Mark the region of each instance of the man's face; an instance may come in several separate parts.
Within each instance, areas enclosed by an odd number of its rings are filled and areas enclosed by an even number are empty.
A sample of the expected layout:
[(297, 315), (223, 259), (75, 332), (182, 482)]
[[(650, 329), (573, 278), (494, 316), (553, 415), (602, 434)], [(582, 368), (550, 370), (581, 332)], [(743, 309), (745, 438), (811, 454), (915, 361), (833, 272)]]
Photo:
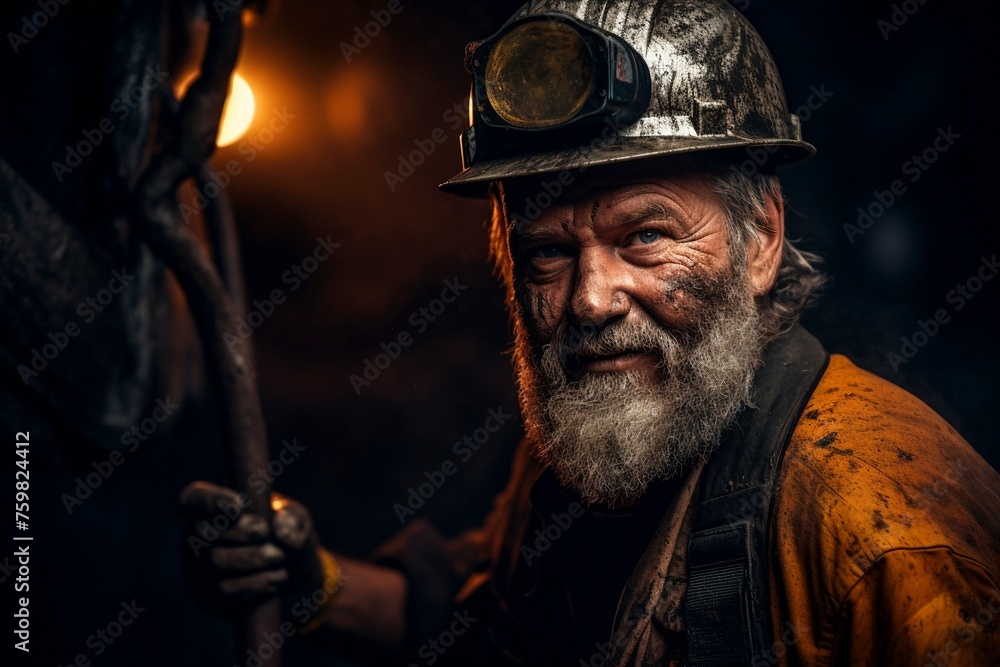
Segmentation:
[[(511, 245), (519, 284), (529, 302), (538, 306), (531, 314), (531, 323), (542, 340), (550, 338), (560, 325), (601, 326), (616, 320), (647, 316), (664, 328), (680, 332), (695, 330), (711, 303), (710, 285), (731, 270), (725, 215), (707, 178), (690, 175), (620, 183), (605, 180), (570, 191), (567, 197), (548, 208), (533, 222), (513, 231)], [(652, 378), (657, 360), (648, 354), (601, 359), (585, 358), (573, 369), (576, 374), (638, 370)], [(516, 188), (507, 195), (514, 208), (519, 202)]]
[[(692, 174), (669, 177), (635, 177), (591, 179), (570, 190), (533, 221), (511, 225), (509, 238), (515, 279), (517, 341), (515, 359), (518, 366), (521, 397), (529, 431), (542, 457), (552, 464), (562, 480), (592, 502), (618, 503), (641, 495), (650, 481), (675, 474), (688, 462), (713, 450), (723, 429), (746, 401), (761, 348), (760, 318), (747, 277), (745, 249), (731, 250), (725, 213), (708, 177)], [(525, 222), (520, 206), (540, 191), (538, 182), (507, 185), (504, 194), (509, 217)]]

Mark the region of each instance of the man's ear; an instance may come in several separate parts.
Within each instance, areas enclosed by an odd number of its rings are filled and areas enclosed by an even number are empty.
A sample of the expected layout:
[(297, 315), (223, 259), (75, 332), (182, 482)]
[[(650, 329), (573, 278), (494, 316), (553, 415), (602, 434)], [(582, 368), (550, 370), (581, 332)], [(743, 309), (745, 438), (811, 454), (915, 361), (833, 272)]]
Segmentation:
[(747, 275), (753, 297), (760, 297), (769, 293), (776, 281), (781, 262), (784, 238), (784, 201), (767, 195), (765, 205), (765, 219), (766, 227), (758, 230), (758, 240), (748, 239)]

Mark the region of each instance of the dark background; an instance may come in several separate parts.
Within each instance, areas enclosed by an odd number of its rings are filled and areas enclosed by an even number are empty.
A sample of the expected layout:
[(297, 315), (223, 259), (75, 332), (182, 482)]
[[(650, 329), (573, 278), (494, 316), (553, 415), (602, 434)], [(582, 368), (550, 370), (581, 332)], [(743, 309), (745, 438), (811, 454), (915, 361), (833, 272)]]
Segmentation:
[[(442, 195), (434, 187), (459, 169), (458, 136), (443, 115), (469, 93), (462, 58), (465, 42), (490, 35), (521, 2), (403, 2), (405, 9), (348, 64), (340, 47), (386, 3), (309, 1), (273, 3), (266, 17), (248, 31), (238, 69), (257, 94), (256, 133), (278, 107), (296, 116), (251, 162), (234, 146), (218, 150), (215, 166), (237, 159), (243, 167), (227, 189), (235, 207), (251, 299), (264, 299), (275, 287), (290, 292), (280, 276), (312, 252), (316, 236), (330, 236), (341, 248), (253, 334), (270, 440), (276, 454), (292, 438), (307, 450), (276, 479), (276, 488), (308, 504), (328, 547), (363, 557), (401, 526), (393, 506), (452, 454), (452, 444), (481, 426), (490, 407), (517, 413), (507, 349), (510, 336), (500, 292), (487, 263), (484, 203)], [(790, 204), (788, 231), (824, 258), (832, 286), (804, 321), (829, 349), (913, 392), (950, 421), (993, 466), (1000, 466), (996, 329), (1000, 281), (989, 282), (960, 312), (945, 297), (1000, 249), (996, 223), (997, 87), (994, 9), (967, 3), (928, 2), (885, 40), (877, 22), (893, 14), (892, 3), (753, 1), (737, 3), (761, 32), (778, 62), (792, 110), (806, 103), (815, 87), (833, 95), (802, 124), (805, 138), (820, 149), (816, 158), (782, 173)], [(190, 424), (150, 443), (70, 518), (58, 498), (86, 468), (65, 464), (44, 469), (37, 549), (37, 665), (67, 663), (82, 652), (101, 665), (232, 665), (228, 626), (192, 606), (180, 585), (175, 554), (182, 527), (173, 507), (178, 492), (191, 478), (222, 479), (216, 457), (192, 437), (209, 423)], [(521, 434), (511, 420), (418, 511), (450, 534), (479, 521), (504, 481), (509, 455)], [(348, 379), (402, 331), (416, 332), (409, 315), (439, 295), (446, 279), (456, 279), (469, 288), (358, 396)], [(120, 601), (134, 598), (148, 610), (100, 657), (86, 647), (87, 636), (113, 619)], [(843, 228), (896, 179), (906, 180), (906, 193), (852, 245)], [(887, 357), (942, 307), (952, 320), (896, 373)], [(392, 192), (384, 176), (439, 127), (449, 139)], [(962, 138), (913, 184), (902, 166), (949, 126)], [(292, 647), (287, 664), (322, 664), (306, 647)], [(39, 97), (31, 90), (7, 90), (5, 104), (28, 104)], [(1, 27), (9, 30), (34, 3), (21, 3)]]

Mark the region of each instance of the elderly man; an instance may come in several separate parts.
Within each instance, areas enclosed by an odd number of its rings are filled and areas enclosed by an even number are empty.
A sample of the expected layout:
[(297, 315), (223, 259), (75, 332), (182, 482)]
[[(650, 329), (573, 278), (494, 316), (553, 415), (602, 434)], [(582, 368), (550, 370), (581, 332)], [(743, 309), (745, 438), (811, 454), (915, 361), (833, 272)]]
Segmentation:
[[(989, 665), (1000, 659), (1000, 478), (949, 425), (913, 396), (827, 352), (795, 320), (822, 280), (813, 257), (785, 239), (783, 196), (772, 168), (812, 154), (787, 106), (772, 59), (753, 28), (724, 0), (571, 2), (531, 2), (489, 39), (470, 45), (466, 60), (473, 77), (472, 127), (463, 135), (464, 171), (442, 187), (460, 194), (488, 196), (492, 207), (491, 246), (515, 328), (514, 360), (527, 436), (515, 457), (511, 479), (482, 528), (445, 541), (427, 523), (413, 522), (366, 563), (335, 556), (320, 546), (305, 507), (280, 497), (272, 524), (247, 513), (220, 535), (209, 524), (216, 512), (238, 513), (241, 498), (226, 488), (195, 482), (181, 496), (193, 522), (188, 559), (195, 591), (208, 605), (232, 612), (262, 596), (280, 594), (297, 632), (340, 639), (344, 649), (413, 655), (417, 664), (564, 665), (758, 665), (762, 664)], [(763, 170), (745, 159), (748, 147), (769, 157)]]

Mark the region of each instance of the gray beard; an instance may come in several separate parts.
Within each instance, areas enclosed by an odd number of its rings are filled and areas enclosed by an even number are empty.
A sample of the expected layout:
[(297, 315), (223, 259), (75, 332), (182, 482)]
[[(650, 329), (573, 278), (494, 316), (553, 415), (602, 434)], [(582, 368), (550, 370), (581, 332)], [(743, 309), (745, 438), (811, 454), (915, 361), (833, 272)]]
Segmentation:
[[(672, 332), (663, 328), (639, 310), (637, 319), (618, 321), (599, 330), (561, 328), (543, 348), (539, 360), (531, 351), (523, 322), (519, 323), (515, 359), (518, 372), (520, 398), (528, 432), (541, 459), (552, 467), (563, 485), (574, 489), (586, 502), (613, 505), (642, 496), (652, 481), (671, 478), (700, 457), (707, 458), (718, 446), (722, 433), (751, 398), (753, 378), (760, 362), (764, 341), (761, 315), (750, 294), (743, 274), (716, 283), (715, 293), (705, 300), (705, 313), (696, 332)], [(607, 355), (635, 349), (651, 350), (659, 355), (662, 381), (654, 384), (636, 372), (586, 373), (578, 382), (568, 379), (565, 363), (572, 354)]]

